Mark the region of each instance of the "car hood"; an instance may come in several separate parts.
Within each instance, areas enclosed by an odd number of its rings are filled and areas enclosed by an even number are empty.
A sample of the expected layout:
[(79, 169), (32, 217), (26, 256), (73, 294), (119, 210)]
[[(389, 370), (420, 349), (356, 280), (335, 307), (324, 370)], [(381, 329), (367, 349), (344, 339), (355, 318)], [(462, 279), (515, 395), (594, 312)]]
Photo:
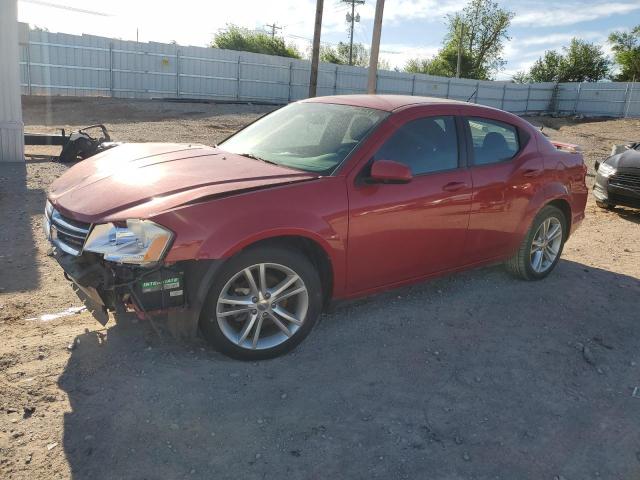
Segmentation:
[(202, 145), (155, 143), (133, 143), (118, 146), (98, 154), (75, 165), (53, 183), (48, 198), (58, 210), (71, 218), (90, 223), (128, 218), (146, 218), (176, 207), (203, 199), (316, 178), (318, 175), (267, 163)]
[(618, 169), (623, 168), (636, 168), (640, 169), (640, 151), (632, 149), (628, 149), (618, 154), (612, 156), (606, 159), (606, 163)]

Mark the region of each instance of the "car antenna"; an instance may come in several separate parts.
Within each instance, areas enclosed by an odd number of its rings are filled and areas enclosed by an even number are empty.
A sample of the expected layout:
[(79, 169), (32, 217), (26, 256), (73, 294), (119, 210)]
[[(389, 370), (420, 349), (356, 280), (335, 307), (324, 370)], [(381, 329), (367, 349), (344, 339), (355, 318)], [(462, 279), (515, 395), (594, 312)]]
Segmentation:
[(478, 86), (476, 86), (475, 90), (473, 92), (470, 97), (465, 101), (469, 102), (474, 96), (475, 95), (476, 95), (478, 91)]

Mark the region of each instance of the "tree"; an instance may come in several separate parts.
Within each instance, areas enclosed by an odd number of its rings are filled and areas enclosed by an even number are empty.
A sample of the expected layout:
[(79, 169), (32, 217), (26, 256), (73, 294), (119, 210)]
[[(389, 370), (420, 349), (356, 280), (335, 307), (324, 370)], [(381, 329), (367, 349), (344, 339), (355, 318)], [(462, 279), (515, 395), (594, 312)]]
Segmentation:
[(562, 55), (554, 50), (545, 51), (544, 55), (534, 62), (527, 76), (529, 82), (554, 82), (561, 81), (561, 71), (563, 59)]
[(460, 14), (447, 16), (448, 32), (444, 38), (443, 47), (436, 56), (428, 60), (413, 59), (407, 65), (405, 70), (419, 66), (424, 69), (419, 72), (437, 75), (455, 76), (457, 66), (458, 44), (462, 44), (462, 59), (460, 76), (465, 78), (482, 79), (489, 79), (496, 72), (503, 68), (505, 61), (502, 57), (505, 41), (510, 39), (507, 32), (514, 13), (500, 7), (497, 3), (490, 0), (470, 0)]
[(512, 77), (512, 82), (515, 83), (520, 84), (524, 84), (529, 82), (529, 78), (528, 74), (524, 71), (517, 71)]
[[(457, 59), (457, 47), (449, 45), (441, 49), (439, 53), (432, 58), (426, 59), (415, 58), (408, 61), (405, 67), (405, 72), (416, 73), (422, 73), (432, 75), (450, 77), (455, 77), (456, 73)], [(461, 72), (469, 72), (472, 68), (472, 60), (467, 52), (463, 52), (461, 58)]]
[(608, 39), (614, 53), (614, 60), (621, 68), (621, 72), (616, 76), (616, 80), (621, 81), (637, 81), (640, 77), (640, 25), (638, 25), (629, 32), (630, 33), (617, 31), (610, 34)]
[(598, 81), (608, 77), (610, 69), (610, 62), (606, 57), (601, 47), (592, 43), (573, 37), (569, 46), (563, 48), (564, 54), (553, 50), (545, 52), (544, 56), (538, 59), (531, 68), (527, 76), (529, 82), (571, 82)]
[(230, 24), (225, 30), (216, 34), (213, 41), (210, 46), (216, 48), (265, 54), (296, 58), (301, 58), (301, 55), (294, 45), (285, 43), (283, 39), (279, 37), (273, 37), (267, 33), (251, 31), (245, 28)]
[[(349, 44), (344, 42), (339, 42), (335, 47), (326, 45), (321, 47), (320, 60), (324, 62), (345, 65), (349, 65)], [(369, 61), (369, 50), (361, 43), (353, 43), (353, 53), (352, 62), (354, 66), (368, 67)]]
[[(349, 44), (344, 42), (339, 42), (335, 47), (327, 45), (321, 46), (320, 53), (320, 61), (334, 64), (345, 65), (349, 65)], [(368, 67), (370, 58), (370, 51), (361, 43), (353, 43), (353, 51), (352, 62), (354, 66)], [(378, 59), (378, 70), (391, 70), (389, 62), (384, 59)]]

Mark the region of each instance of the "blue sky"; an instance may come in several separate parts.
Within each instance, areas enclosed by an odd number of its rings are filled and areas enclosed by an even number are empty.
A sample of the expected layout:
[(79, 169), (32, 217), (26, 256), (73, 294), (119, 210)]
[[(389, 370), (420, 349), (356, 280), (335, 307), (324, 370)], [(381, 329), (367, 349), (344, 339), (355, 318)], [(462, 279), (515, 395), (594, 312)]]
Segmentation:
[[(143, 0), (111, 0), (107, 2), (88, 2), (84, 0), (19, 0), (19, 20), (55, 31), (80, 34), (85, 33), (135, 40), (137, 28), (141, 41), (175, 41), (187, 45), (206, 45), (217, 31), (229, 22), (255, 29), (266, 29), (265, 24), (275, 22), (284, 27), (280, 32), (303, 51), (307, 51), (313, 31), (315, 0), (183, 0), (179, 2)], [(495, 77), (506, 80), (517, 71), (528, 68), (545, 50), (562, 48), (574, 36), (604, 45), (607, 52), (606, 37), (613, 30), (628, 30), (640, 23), (640, 0), (620, 0), (608, 2), (600, 0), (580, 0), (563, 2), (547, 0), (501, 0), (499, 5), (517, 13), (508, 32), (512, 38), (506, 45), (504, 55), (508, 65)], [(402, 67), (410, 57), (429, 57), (436, 52), (446, 31), (445, 16), (461, 9), (465, 3), (458, 0), (387, 0), (384, 15), (381, 54), (393, 66)], [(329, 44), (347, 40), (347, 26), (345, 16), (350, 7), (339, 0), (325, 0), (322, 41)], [(357, 8), (361, 18), (354, 35), (356, 41), (369, 45), (373, 20), (375, 0), (366, 0), (366, 4)]]

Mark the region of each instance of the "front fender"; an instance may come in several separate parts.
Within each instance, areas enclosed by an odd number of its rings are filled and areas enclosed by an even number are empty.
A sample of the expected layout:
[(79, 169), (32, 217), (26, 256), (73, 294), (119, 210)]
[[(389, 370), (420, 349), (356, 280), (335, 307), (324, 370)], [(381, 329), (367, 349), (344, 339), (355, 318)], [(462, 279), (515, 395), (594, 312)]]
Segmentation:
[(177, 235), (165, 261), (169, 263), (182, 260), (201, 260), (226, 259), (258, 241), (276, 237), (289, 236), (305, 238), (314, 242), (322, 248), (331, 262), (334, 275), (334, 294), (342, 292), (346, 274), (346, 245), (348, 230), (348, 204), (344, 179), (340, 177), (326, 177), (318, 180), (254, 191), (191, 205), (158, 215), (152, 220), (171, 229)]

